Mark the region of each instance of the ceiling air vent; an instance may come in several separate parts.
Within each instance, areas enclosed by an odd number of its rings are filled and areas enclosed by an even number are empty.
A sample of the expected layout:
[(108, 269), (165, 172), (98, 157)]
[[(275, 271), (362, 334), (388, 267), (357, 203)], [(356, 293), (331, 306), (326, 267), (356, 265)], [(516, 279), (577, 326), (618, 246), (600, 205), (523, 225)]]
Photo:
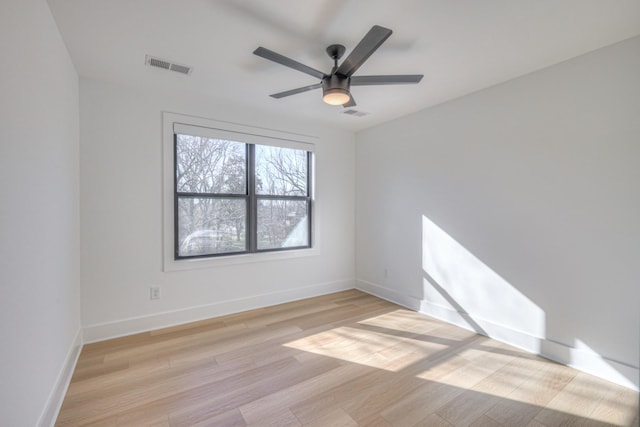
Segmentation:
[(192, 72), (192, 67), (187, 66), (179, 64), (173, 62), (148, 55), (145, 55), (145, 64), (154, 67), (177, 72), (188, 75)]
[(348, 109), (343, 111), (343, 114), (350, 115), (356, 117), (362, 117), (367, 115), (371, 113), (369, 113), (360, 111), (352, 109)]

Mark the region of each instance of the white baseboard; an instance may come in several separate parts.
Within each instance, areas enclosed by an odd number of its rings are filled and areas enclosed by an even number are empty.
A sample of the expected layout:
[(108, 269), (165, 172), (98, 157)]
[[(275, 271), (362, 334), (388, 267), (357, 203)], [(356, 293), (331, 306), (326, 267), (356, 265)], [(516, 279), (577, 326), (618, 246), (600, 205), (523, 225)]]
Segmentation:
[(129, 318), (111, 322), (89, 325), (84, 327), (84, 343), (91, 343), (133, 334), (221, 316), (293, 301), (355, 288), (355, 280), (351, 279), (326, 283), (244, 298), (224, 301), (216, 303), (170, 311), (144, 316)]
[(68, 352), (61, 370), (47, 401), (47, 403), (39, 419), (37, 425), (41, 427), (50, 427), (54, 426), (68, 388), (77, 362), (82, 348), (82, 328), (79, 328)]
[(416, 311), (420, 311), (420, 299), (402, 293), (395, 290), (384, 287), (371, 282), (365, 281), (357, 278), (356, 283), (356, 288), (362, 291), (410, 309)]
[(441, 306), (364, 280), (356, 280), (356, 288), (378, 297), (449, 323), (478, 333), (568, 366), (639, 392), (640, 367), (631, 366), (600, 355), (588, 349), (580, 348), (538, 337), (483, 319), (474, 317), (472, 326), (468, 321), (469, 314), (459, 312), (448, 307)]

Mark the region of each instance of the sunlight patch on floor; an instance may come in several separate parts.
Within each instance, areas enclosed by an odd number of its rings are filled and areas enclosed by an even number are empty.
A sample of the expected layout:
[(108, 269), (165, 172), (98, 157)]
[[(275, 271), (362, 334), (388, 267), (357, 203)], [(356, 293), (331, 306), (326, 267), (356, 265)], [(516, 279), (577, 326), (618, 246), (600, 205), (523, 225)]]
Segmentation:
[(422, 360), (430, 355), (447, 349), (452, 341), (430, 333), (442, 325), (425, 316), (405, 310), (398, 310), (358, 322), (353, 326), (340, 326), (296, 340), (286, 343), (285, 346), (299, 350), (376, 368), (396, 372)]

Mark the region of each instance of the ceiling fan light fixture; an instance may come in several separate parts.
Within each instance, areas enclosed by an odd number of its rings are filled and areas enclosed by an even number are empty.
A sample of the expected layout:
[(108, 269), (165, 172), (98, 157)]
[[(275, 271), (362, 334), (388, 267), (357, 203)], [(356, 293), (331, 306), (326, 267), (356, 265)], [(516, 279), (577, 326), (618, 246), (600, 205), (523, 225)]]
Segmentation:
[(330, 105), (336, 106), (340, 106), (345, 104), (349, 102), (351, 98), (349, 91), (345, 89), (341, 88), (332, 88), (330, 89), (325, 89), (323, 93), (323, 101)]

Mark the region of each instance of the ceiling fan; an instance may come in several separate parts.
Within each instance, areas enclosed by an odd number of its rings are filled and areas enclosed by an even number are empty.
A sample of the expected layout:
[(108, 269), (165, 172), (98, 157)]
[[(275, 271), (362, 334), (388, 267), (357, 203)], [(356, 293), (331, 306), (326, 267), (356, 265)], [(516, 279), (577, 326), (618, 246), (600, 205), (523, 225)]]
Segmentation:
[(350, 86), (386, 85), (403, 84), (418, 84), (424, 75), (388, 75), (352, 76), (358, 69), (392, 33), (392, 30), (380, 26), (374, 25), (344, 61), (338, 67), (338, 61), (346, 51), (344, 45), (334, 44), (327, 47), (326, 52), (335, 61), (331, 72), (327, 74), (260, 46), (252, 53), (256, 55), (315, 77), (322, 81), (319, 83), (269, 95), (274, 98), (280, 98), (316, 89), (323, 88), (323, 101), (331, 105), (341, 105), (345, 107), (355, 106), (356, 104), (350, 92)]

